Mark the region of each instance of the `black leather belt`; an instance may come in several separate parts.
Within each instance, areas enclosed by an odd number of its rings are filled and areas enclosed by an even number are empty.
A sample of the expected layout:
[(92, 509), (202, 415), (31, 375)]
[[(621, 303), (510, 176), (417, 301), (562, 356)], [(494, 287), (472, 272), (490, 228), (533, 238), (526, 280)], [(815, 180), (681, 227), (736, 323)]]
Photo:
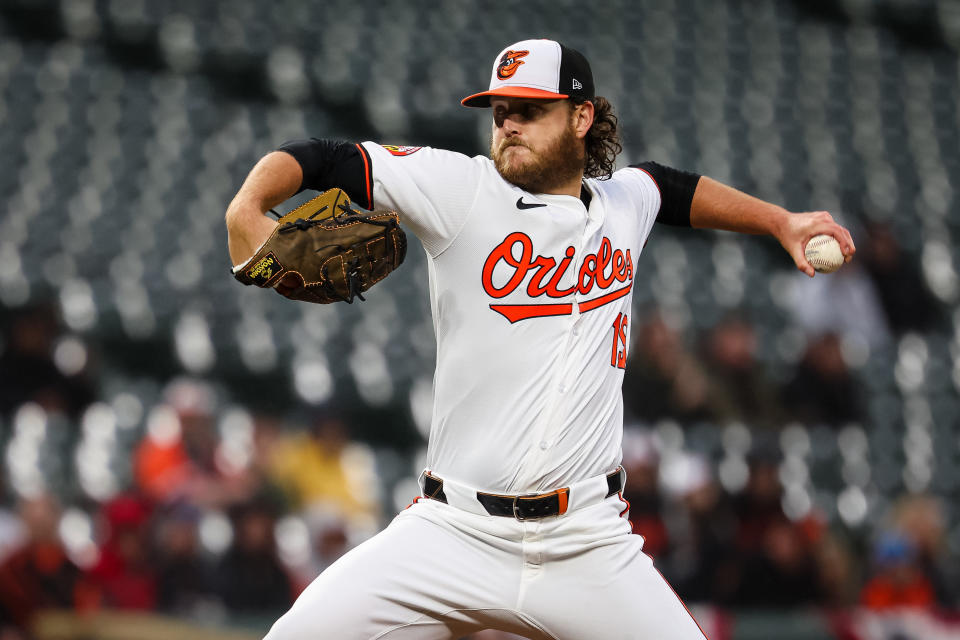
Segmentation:
[[(476, 498), (489, 514), (494, 516), (511, 517), (521, 520), (536, 519), (566, 514), (569, 497), (569, 488), (562, 488), (545, 494), (523, 495), (506, 495), (477, 492)], [(445, 503), (447, 499), (443, 491), (443, 480), (426, 472), (423, 477), (423, 493), (425, 497)], [(605, 497), (610, 497), (622, 490), (622, 476), (620, 468), (606, 476), (608, 490)]]

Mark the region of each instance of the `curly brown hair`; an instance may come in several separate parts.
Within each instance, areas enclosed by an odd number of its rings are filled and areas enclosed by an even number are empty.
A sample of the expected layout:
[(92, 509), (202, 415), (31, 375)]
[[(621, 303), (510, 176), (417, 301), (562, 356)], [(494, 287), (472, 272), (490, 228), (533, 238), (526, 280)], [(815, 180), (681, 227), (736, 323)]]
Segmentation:
[[(589, 100), (594, 104), (594, 121), (585, 139), (585, 160), (584, 173), (585, 177), (596, 178), (603, 180), (609, 179), (613, 173), (616, 156), (622, 151), (618, 130), (618, 120), (609, 101), (600, 95)], [(571, 108), (585, 101), (571, 101)]]

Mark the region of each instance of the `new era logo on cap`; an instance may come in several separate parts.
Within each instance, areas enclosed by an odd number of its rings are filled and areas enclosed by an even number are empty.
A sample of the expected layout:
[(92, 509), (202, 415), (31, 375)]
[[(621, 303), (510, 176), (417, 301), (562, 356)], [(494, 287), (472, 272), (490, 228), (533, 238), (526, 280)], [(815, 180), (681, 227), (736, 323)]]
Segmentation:
[(553, 40), (540, 39), (517, 42), (502, 50), (494, 60), (489, 90), (466, 97), (461, 101), (465, 106), (478, 107), (490, 107), (490, 96), (520, 97), (552, 99), (572, 97), (585, 100), (595, 97), (592, 74), (589, 64), (582, 54)]

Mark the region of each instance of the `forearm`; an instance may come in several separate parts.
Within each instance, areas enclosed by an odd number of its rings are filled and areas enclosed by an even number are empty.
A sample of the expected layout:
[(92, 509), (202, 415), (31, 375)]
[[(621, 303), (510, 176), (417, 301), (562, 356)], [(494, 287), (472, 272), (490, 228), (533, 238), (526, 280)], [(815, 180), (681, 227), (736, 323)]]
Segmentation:
[(853, 240), (848, 230), (836, 223), (827, 211), (792, 213), (780, 207), (751, 196), (706, 177), (699, 179), (690, 208), (690, 222), (693, 227), (717, 229), (756, 234), (769, 234), (776, 238), (793, 259), (797, 268), (812, 277), (815, 271), (805, 257), (805, 248), (809, 239), (818, 234), (830, 235), (837, 240), (847, 262), (851, 259), (856, 250)]
[(302, 183), (302, 171), (298, 162), (286, 152), (272, 152), (261, 159), (253, 168), (229, 206), (225, 216), (228, 235), (228, 246), (230, 257), (234, 265), (242, 263), (255, 253), (276, 227), (276, 222), (263, 215), (269, 210), (296, 194)]
[(790, 213), (783, 208), (764, 201), (739, 191), (707, 177), (703, 175), (697, 185), (690, 211), (690, 222), (692, 227), (716, 229), (755, 234), (767, 234), (778, 237)]

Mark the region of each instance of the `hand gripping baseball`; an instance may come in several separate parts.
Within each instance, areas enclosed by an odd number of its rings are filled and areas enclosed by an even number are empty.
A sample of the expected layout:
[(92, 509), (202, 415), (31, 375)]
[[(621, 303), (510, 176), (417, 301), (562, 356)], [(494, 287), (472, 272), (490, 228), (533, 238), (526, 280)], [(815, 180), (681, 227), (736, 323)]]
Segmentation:
[(855, 253), (856, 249), (851, 235), (847, 229), (836, 223), (831, 215), (825, 211), (818, 211), (790, 214), (784, 217), (784, 221), (776, 234), (777, 239), (791, 256), (796, 264), (797, 269), (811, 277), (815, 275), (815, 270), (805, 256), (805, 249), (808, 241), (816, 235), (824, 234), (834, 237), (839, 244), (844, 257), (844, 262), (849, 262)]

